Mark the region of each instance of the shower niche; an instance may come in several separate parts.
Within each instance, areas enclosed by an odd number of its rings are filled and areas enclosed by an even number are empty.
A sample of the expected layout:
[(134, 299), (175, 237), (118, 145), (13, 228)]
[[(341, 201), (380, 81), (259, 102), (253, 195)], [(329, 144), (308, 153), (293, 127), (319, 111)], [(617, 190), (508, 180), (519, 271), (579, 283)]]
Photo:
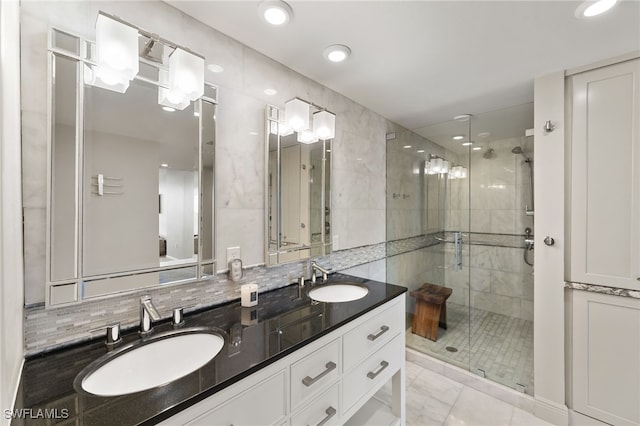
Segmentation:
[[(412, 194), (406, 199), (387, 198), (387, 239), (393, 251), (388, 253), (387, 281), (415, 290), (426, 282), (451, 289), (451, 295), (446, 301), (446, 329), (440, 328), (435, 341), (412, 334), (408, 323), (407, 346), (523, 392), (533, 395), (533, 273), (534, 253), (533, 159), (534, 141), (527, 131), (533, 127), (533, 103), (485, 113), (459, 116), (450, 121), (400, 133), (387, 143), (387, 186), (392, 193), (396, 187)], [(435, 173), (428, 167), (416, 167), (421, 161), (427, 165), (432, 158), (447, 160), (450, 166)], [(412, 319), (415, 302), (409, 295), (407, 317)], [(456, 166), (464, 167), (464, 173), (456, 173)], [(416, 223), (415, 215), (424, 219)], [(402, 251), (396, 247), (412, 247)]]

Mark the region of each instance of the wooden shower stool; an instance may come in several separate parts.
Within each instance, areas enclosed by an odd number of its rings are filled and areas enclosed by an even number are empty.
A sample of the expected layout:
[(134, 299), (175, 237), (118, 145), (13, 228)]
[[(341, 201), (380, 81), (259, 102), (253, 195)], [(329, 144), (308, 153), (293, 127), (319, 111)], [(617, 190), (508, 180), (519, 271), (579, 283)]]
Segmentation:
[(438, 326), (447, 329), (446, 320), (446, 301), (452, 293), (452, 289), (432, 284), (425, 283), (418, 289), (410, 293), (416, 300), (416, 307), (412, 325), (412, 333), (422, 336), (433, 341), (437, 341)]

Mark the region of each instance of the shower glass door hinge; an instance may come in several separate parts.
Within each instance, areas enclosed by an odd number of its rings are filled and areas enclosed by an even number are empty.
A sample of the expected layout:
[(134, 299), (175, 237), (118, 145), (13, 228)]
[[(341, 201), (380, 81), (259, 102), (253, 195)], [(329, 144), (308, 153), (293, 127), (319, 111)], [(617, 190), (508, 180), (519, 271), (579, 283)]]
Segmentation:
[(515, 383), (515, 390), (522, 393), (526, 393), (526, 385), (524, 385), (519, 383)]

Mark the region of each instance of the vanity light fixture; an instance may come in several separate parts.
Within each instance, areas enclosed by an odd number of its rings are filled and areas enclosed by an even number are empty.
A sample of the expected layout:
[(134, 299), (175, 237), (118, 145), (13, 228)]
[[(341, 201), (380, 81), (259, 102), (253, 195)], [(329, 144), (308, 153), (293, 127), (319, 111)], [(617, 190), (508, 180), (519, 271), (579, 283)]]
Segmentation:
[(313, 132), (316, 138), (323, 140), (333, 139), (335, 136), (335, 114), (325, 110), (317, 112), (313, 114)]
[(575, 16), (579, 18), (588, 18), (599, 15), (607, 11), (613, 7), (617, 2), (617, 0), (588, 0), (580, 4), (576, 10)]
[(336, 44), (327, 47), (324, 51), (324, 55), (329, 61), (337, 63), (345, 61), (351, 54), (351, 50), (348, 46), (340, 44)]
[(190, 101), (194, 101), (201, 97), (204, 93), (204, 58), (187, 51), (181, 48), (177, 47), (169, 57), (169, 84), (171, 92), (181, 95)]
[[(190, 101), (185, 96), (178, 92), (160, 86), (158, 89), (158, 103), (164, 106), (163, 109), (168, 108), (172, 110), (178, 109), (179, 110), (184, 110), (189, 105)], [(159, 70), (159, 79), (160, 83), (169, 86), (168, 78), (168, 71), (164, 70)]]
[(467, 170), (465, 167), (457, 165), (452, 167), (448, 177), (451, 179), (459, 179), (466, 178), (467, 176)]
[(277, 26), (283, 25), (289, 22), (293, 16), (293, 10), (287, 3), (281, 0), (267, 0), (260, 3), (258, 10), (261, 17), (266, 21), (272, 25)]
[[(298, 141), (302, 143), (313, 143), (319, 140), (327, 140), (335, 138), (335, 114), (317, 105), (310, 103), (299, 98), (293, 98), (285, 103), (285, 108), (284, 121), (279, 123), (279, 135), (284, 136), (297, 132)], [(311, 120), (311, 108), (314, 107), (313, 120)]]
[(278, 124), (278, 132), (280, 136), (286, 136), (290, 135), (294, 133), (293, 129), (285, 122), (281, 122), (279, 123)]
[(85, 83), (122, 93), (126, 92), (130, 82), (139, 72), (138, 47), (138, 29), (103, 12), (99, 12), (96, 23), (96, 65), (85, 69)]
[(318, 142), (318, 138), (313, 131), (309, 130), (304, 130), (299, 132), (298, 131), (297, 138), (298, 142), (306, 144), (311, 144), (317, 142)]
[(429, 175), (438, 174), (448, 174), (450, 171), (450, 162), (436, 155), (430, 154), (430, 159), (425, 162), (425, 173)]
[(285, 102), (285, 119), (287, 123), (293, 131), (300, 132), (310, 128), (310, 104), (298, 98), (295, 98)]

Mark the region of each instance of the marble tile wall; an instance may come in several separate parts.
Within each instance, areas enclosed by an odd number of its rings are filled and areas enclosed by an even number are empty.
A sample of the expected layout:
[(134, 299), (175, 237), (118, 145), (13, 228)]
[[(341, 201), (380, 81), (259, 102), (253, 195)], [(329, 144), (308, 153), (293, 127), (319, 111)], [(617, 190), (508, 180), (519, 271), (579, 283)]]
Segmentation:
[[(222, 74), (205, 70), (205, 80), (219, 87), (219, 107), (217, 111), (216, 168), (216, 255), (219, 270), (226, 269), (226, 247), (239, 246), (244, 265), (261, 265), (264, 261), (264, 109), (267, 103), (282, 106), (286, 100), (298, 96), (322, 105), (336, 113), (336, 137), (333, 145), (332, 216), (335, 254), (329, 257), (335, 269), (347, 268), (385, 257), (386, 223), (386, 133), (395, 132), (407, 141), (423, 139), (368, 109), (197, 21), (163, 2), (153, 1), (72, 1), (64, 2), (30, 1), (21, 3), (22, 151), (24, 218), (24, 245), (26, 321), (25, 337), (28, 354), (88, 337), (86, 330), (114, 321), (131, 325), (137, 314), (136, 294), (125, 296), (118, 295), (65, 308), (44, 309), (45, 269), (47, 159), (47, 31), (53, 26), (93, 40), (97, 11), (102, 10), (204, 55), (207, 64), (214, 63), (224, 67)], [(209, 306), (237, 297), (237, 288), (220, 279), (214, 281), (143, 291), (151, 294), (165, 308), (182, 305)], [(266, 279), (260, 291), (287, 284), (302, 273), (303, 265), (299, 262), (270, 269), (258, 267), (247, 273), (247, 279)], [(382, 273), (379, 265), (358, 270), (379, 277)], [(267, 88), (277, 89), (277, 96), (268, 96), (263, 92)], [(412, 228), (404, 236), (415, 235)]]

